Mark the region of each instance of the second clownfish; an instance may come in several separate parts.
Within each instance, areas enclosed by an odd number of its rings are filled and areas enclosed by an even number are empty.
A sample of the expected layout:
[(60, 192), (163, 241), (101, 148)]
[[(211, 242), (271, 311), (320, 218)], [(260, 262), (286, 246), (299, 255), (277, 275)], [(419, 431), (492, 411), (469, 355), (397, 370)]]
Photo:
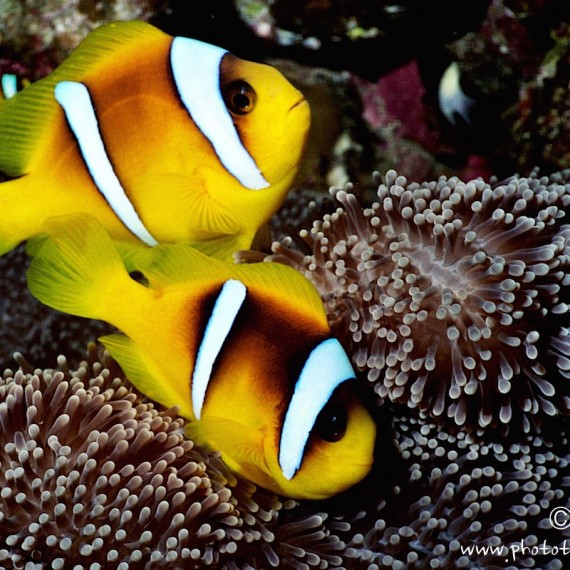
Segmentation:
[(189, 433), (194, 440), (218, 450), (230, 468), (263, 487), (293, 498), (322, 499), (343, 491), (361, 480), (372, 467), (376, 425), (356, 394), (355, 375), (349, 359), (338, 340), (332, 337), (321, 298), (312, 284), (294, 269), (277, 263), (235, 264), (206, 256), (184, 244), (157, 246), (143, 271), (144, 283), (131, 278), (107, 233), (94, 219), (83, 216), (69, 219), (51, 218), (45, 228), (49, 235), (33, 260), (28, 273), (29, 290), (42, 302), (54, 308), (80, 316), (104, 320), (123, 331), (100, 339), (133, 383), (149, 397), (168, 407), (179, 406), (181, 415), (189, 419)]

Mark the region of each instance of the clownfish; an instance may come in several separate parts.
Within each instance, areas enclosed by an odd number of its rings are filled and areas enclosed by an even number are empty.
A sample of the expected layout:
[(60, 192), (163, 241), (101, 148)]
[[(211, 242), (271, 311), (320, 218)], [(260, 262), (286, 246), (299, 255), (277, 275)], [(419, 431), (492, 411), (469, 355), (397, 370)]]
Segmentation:
[(122, 332), (99, 338), (130, 380), (143, 393), (166, 407), (178, 406), (180, 415), (188, 419), (188, 435), (195, 441), (221, 452), (221, 457), (230, 468), (260, 486), (291, 498), (324, 499), (349, 488), (369, 473), (373, 460), (376, 426), (372, 418), (356, 394), (355, 372), (340, 342), (331, 335), (322, 301), (315, 287), (295, 269), (275, 263), (236, 264), (205, 255), (185, 244), (164, 244), (152, 249), (153, 257), (136, 280), (127, 270), (112, 240), (96, 219), (82, 215), (50, 218), (46, 223), (47, 237), (33, 259), (26, 276), (31, 293), (47, 306), (75, 315), (107, 321)]
[(57, 69), (0, 103), (0, 170), (13, 179), (0, 185), (0, 255), (38, 233), (47, 217), (85, 212), (97, 218), (116, 241), (145, 246), (184, 241), (218, 257), (229, 257), (233, 251), (249, 248), (258, 229), (263, 226), (280, 206), (298, 170), (310, 123), (310, 110), (305, 97), (274, 67), (243, 60), (218, 47), (185, 37), (173, 37), (142, 21), (109, 23), (93, 31)]

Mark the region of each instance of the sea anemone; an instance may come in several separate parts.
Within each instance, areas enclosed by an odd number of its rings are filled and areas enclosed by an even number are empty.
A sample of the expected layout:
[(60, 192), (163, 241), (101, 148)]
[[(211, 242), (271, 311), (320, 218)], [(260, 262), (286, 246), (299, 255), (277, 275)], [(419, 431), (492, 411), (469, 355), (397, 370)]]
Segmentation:
[(567, 475), (570, 459), (567, 421), (558, 427), (556, 434), (526, 435), (516, 441), (503, 441), (460, 430), (447, 431), (435, 422), (396, 415), (394, 425), (397, 450), (406, 467), (404, 475), (396, 486), (394, 497), (381, 503), (374, 509), (361, 513), (351, 521), (351, 529), (345, 554), (350, 568), (384, 568), (401, 569), (466, 568), (483, 570), (532, 568), (559, 569), (564, 567), (565, 552), (570, 536), (570, 526), (564, 529), (554, 528), (550, 519), (554, 508), (567, 508), (570, 504), (570, 481)]
[[(285, 567), (317, 562), (323, 567), (340, 565), (339, 552), (345, 545), (322, 525), (327, 515), (300, 515), (287, 524), (275, 525), (280, 515), (287, 521), (287, 511), (296, 505), (294, 501), (281, 502), (277, 497), (233, 476), (215, 453), (204, 452), (183, 435), (184, 421), (176, 416), (176, 410), (157, 409), (98, 359), (92, 348), (90, 360), (72, 372), (63, 357), (59, 359), (60, 370), (34, 370), (18, 354), (19, 371), (6, 370), (0, 384), (0, 565), (4, 568), (120, 568), (163, 568), (244, 567), (257, 561), (264, 565)], [(107, 364), (118, 371), (109, 358)]]
[(468, 182), (441, 176), (436, 182), (411, 183), (391, 169), (378, 187), (376, 201), (369, 207), (362, 207), (351, 188), (332, 190), (340, 208), (314, 222), (310, 231), (302, 230), (296, 241), (289, 237), (273, 245), (273, 254), (266, 259), (288, 264), (303, 272), (316, 285), (326, 305), (331, 326), (382, 399), (405, 404), (435, 417), (449, 417), (458, 425), (498, 426), (519, 423), (528, 431), (532, 421), (570, 411), (570, 321), (567, 314), (570, 301), (570, 228), (565, 214), (570, 202), (570, 170), (541, 178), (536, 172), (527, 178), (515, 176), (503, 182), (490, 185), (479, 179)]
[[(367, 499), (362, 510), (340, 498), (316, 506), (284, 500), (230, 474), (216, 453), (200, 449), (183, 435), (184, 420), (176, 417), (176, 410), (156, 407), (133, 389), (108, 357), (98, 358), (92, 344), (88, 361), (71, 371), (65, 358), (59, 358), (60, 370), (35, 370), (18, 354), (19, 370), (6, 370), (0, 384), (0, 566), (7, 569), (62, 568), (224, 568), (230, 570), (258, 568), (395, 568), (515, 568), (535, 566), (534, 547), (559, 547), (570, 535), (570, 529), (553, 529), (549, 517), (551, 509), (569, 504), (570, 482), (566, 474), (570, 463), (567, 420), (555, 432), (538, 437), (526, 435), (516, 441), (499, 441), (462, 430), (443, 430), (437, 423), (396, 414), (393, 422), (395, 458), (390, 462), (391, 482), (386, 487), (375, 477), (369, 479), (360, 496)], [(561, 556), (553, 555), (543, 568), (562, 568)], [(497, 548), (482, 554), (468, 548), (487, 545)], [(527, 550), (514, 551), (520, 544)]]

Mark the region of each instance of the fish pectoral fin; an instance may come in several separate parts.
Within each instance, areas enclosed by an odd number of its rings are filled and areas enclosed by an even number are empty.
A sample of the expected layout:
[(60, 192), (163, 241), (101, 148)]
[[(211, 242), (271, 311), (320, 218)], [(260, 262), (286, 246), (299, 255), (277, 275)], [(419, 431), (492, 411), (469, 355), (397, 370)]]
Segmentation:
[(112, 290), (118, 295), (129, 291), (132, 284), (110, 237), (96, 219), (90, 216), (77, 214), (49, 218), (42, 227), (43, 236), (30, 243), (29, 250), (34, 256), (27, 273), (28, 286), (33, 295), (43, 303), (57, 310), (83, 317), (107, 320), (106, 292)]
[(269, 471), (264, 453), (264, 435), (262, 431), (249, 427), (238, 421), (220, 417), (210, 416), (205, 416), (196, 422), (190, 422), (186, 427), (186, 435), (198, 444), (215, 451), (219, 451), (226, 464), (233, 470), (253, 480), (259, 480), (259, 472), (264, 473), (266, 478)]
[(193, 418), (188, 397), (181, 393), (174, 382), (170, 379), (165, 379), (156, 363), (147, 356), (146, 352), (131, 339), (123, 334), (112, 334), (104, 336), (99, 339), (111, 355), (119, 364), (129, 381), (144, 395), (166, 407), (178, 406), (180, 415), (187, 418)]

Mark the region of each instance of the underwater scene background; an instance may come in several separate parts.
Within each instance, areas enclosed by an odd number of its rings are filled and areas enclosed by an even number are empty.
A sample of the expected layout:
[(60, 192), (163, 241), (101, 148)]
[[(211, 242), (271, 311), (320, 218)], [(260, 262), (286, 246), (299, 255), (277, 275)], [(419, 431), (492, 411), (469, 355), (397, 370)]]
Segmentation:
[[(569, 229), (565, 217), (570, 201), (570, 6), (566, 0), (378, 1), (122, 1), (24, 2), (5, 0), (0, 19), (0, 73), (15, 73), (33, 81), (50, 73), (91, 30), (108, 21), (143, 19), (170, 33), (215, 43), (246, 59), (271, 63), (308, 97), (312, 112), (312, 129), (302, 168), (289, 196), (271, 223), (272, 235), (253, 252), (241, 252), (243, 262), (266, 258), (294, 266), (314, 283), (323, 299), (332, 329), (350, 355), (379, 426), (376, 466), (364, 481), (346, 493), (321, 502), (295, 501), (276, 496), (231, 473), (214, 452), (205, 451), (183, 436), (183, 420), (140, 395), (94, 339), (111, 331), (107, 324), (61, 314), (38, 303), (27, 291), (25, 276), (28, 260), (22, 246), (0, 259), (1, 363), (5, 373), (0, 383), (0, 568), (29, 568), (562, 568), (570, 562), (570, 422), (570, 270)], [(470, 298), (447, 285), (461, 275), (472, 289)], [(434, 243), (426, 237), (433, 226), (438, 226)]]

